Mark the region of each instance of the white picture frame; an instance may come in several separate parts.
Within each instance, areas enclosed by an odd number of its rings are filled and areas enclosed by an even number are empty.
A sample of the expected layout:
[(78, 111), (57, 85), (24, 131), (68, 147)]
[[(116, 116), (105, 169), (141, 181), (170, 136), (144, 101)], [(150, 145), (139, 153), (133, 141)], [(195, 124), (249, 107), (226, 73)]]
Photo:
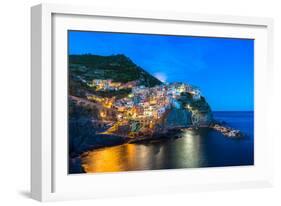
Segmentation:
[[(31, 91), (32, 95), (31, 104), (32, 111), (31, 118), (31, 197), (40, 201), (46, 201), (106, 197), (139, 194), (177, 192), (200, 191), (219, 189), (229, 189), (273, 186), (273, 156), (272, 145), (273, 137), (267, 126), (270, 118), (267, 112), (271, 105), (270, 96), (272, 89), (273, 65), (273, 20), (268, 18), (209, 15), (182, 13), (138, 11), (103, 8), (50, 4), (41, 4), (31, 8), (31, 70), (32, 80)], [(126, 31), (158, 33), (169, 33), (167, 25), (174, 28), (171, 34), (185, 34), (186, 25), (192, 26), (194, 35), (202, 36), (231, 37), (247, 37), (256, 39), (255, 56), (255, 136), (255, 165), (248, 167), (208, 168), (129, 172), (86, 175), (68, 175), (66, 169), (67, 159), (66, 152), (68, 147), (65, 143), (66, 129), (65, 125), (66, 117), (65, 103), (67, 98), (66, 91), (66, 42), (62, 41), (67, 30), (73, 28), (90, 31), (95, 24), (97, 30), (116, 31)], [(156, 23), (160, 25), (156, 31), (153, 27)], [(117, 19), (121, 24), (113, 24)], [(262, 98), (265, 93), (268, 98)], [(258, 138), (262, 136), (267, 138)]]

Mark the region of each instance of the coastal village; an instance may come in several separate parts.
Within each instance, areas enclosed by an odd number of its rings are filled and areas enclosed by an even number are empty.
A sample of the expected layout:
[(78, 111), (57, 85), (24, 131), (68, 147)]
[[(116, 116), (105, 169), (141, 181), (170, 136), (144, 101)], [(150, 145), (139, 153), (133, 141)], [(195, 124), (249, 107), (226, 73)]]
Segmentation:
[(126, 139), (138, 139), (145, 137), (149, 139), (153, 137), (173, 137), (179, 130), (187, 128), (191, 129), (206, 128), (210, 128), (220, 132), (226, 136), (238, 136), (239, 132), (234, 131), (219, 124), (214, 126), (213, 114), (211, 108), (198, 87), (182, 82), (174, 82), (170, 83), (162, 82), (158, 79), (133, 63), (129, 58), (123, 55), (115, 55), (106, 57), (91, 55), (74, 55), (70, 57), (71, 62), (70, 67), (71, 71), (70, 75), (70, 89), (69, 93), (71, 113), (73, 117), (73, 121), (78, 120), (82, 117), (91, 121), (95, 135), (117, 136)]
[(194, 100), (198, 100), (201, 98), (200, 94), (200, 90), (189, 85), (181, 83), (177, 83), (158, 85), (154, 87), (149, 88), (144, 86), (138, 86), (136, 81), (124, 84), (120, 83), (112, 82), (112, 80), (93, 80), (93, 83), (89, 86), (95, 87), (97, 91), (103, 91), (118, 90), (126, 88), (131, 88), (133, 92), (126, 97), (121, 99), (116, 100), (115, 98), (101, 98), (94, 95), (86, 97), (90, 100), (94, 100), (103, 103), (105, 107), (110, 108), (114, 108), (118, 110), (122, 114), (118, 115), (118, 120), (134, 118), (135, 119), (151, 118), (158, 119), (162, 116), (164, 112), (172, 107), (172, 106), (179, 109), (181, 106), (177, 99), (182, 93), (186, 92), (191, 94)]
[[(89, 83), (86, 84), (94, 90), (100, 92), (117, 92), (121, 90), (128, 89), (130, 90), (129, 94), (122, 98), (110, 97), (103, 97), (91, 93), (87, 94), (87, 100), (81, 100), (86, 104), (93, 104), (97, 103), (103, 106), (98, 109), (100, 121), (92, 120), (96, 123), (109, 126), (107, 130), (100, 133), (101, 134), (114, 134), (130, 138), (143, 137), (151, 137), (156, 133), (166, 133), (170, 129), (174, 129), (207, 127), (219, 132), (228, 137), (241, 137), (242, 133), (241, 132), (219, 124), (214, 124), (212, 118), (209, 106), (205, 107), (195, 105), (193, 104), (200, 101), (202, 97), (199, 88), (183, 83), (178, 82), (161, 84), (153, 87), (147, 87), (140, 85), (138, 80), (125, 83), (115, 82), (110, 79), (94, 79)], [(166, 124), (165, 128), (161, 127), (167, 120), (172, 110), (181, 111), (185, 111), (187, 121), (184, 123), (170, 125)], [(181, 100), (183, 95), (188, 95), (189, 98), (183, 103)], [(114, 115), (115, 121), (111, 121)]]
[[(107, 130), (104, 134), (114, 134), (121, 128), (129, 125), (131, 126), (129, 134), (124, 134), (131, 138), (139, 136), (151, 136), (158, 128), (161, 123), (165, 118), (171, 109), (183, 109), (190, 112), (190, 126), (204, 122), (204, 111), (198, 111), (189, 104), (183, 104), (179, 100), (183, 94), (189, 94), (193, 102), (201, 100), (201, 91), (196, 87), (182, 83), (173, 83), (157, 85), (153, 87), (147, 87), (140, 85), (138, 81), (127, 82), (127, 83), (114, 82), (110, 79), (107, 80), (95, 79), (87, 85), (94, 89), (97, 91), (117, 91), (123, 89), (131, 89), (131, 93), (126, 97), (119, 99), (115, 97), (110, 98), (97, 96), (92, 94), (87, 96), (88, 100), (101, 103), (105, 108), (117, 110), (117, 120), (115, 124)], [(107, 111), (99, 110), (101, 119), (107, 120), (108, 116)], [(207, 127), (210, 121), (206, 121), (206, 125)]]

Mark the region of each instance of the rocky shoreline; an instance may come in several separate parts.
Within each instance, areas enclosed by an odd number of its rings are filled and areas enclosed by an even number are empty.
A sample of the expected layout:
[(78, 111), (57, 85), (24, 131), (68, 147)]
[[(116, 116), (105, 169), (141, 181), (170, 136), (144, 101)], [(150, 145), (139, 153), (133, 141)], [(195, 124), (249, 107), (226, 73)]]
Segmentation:
[[(194, 130), (211, 129), (216, 131), (229, 138), (241, 138), (245, 137), (245, 134), (238, 130), (233, 129), (221, 123), (216, 122), (207, 127), (195, 127), (183, 128), (171, 129), (164, 133), (155, 134), (151, 136), (144, 136), (136, 138), (130, 138), (122, 136), (114, 135), (103, 135), (103, 138), (107, 138), (107, 144), (102, 145), (102, 144), (88, 146), (87, 148), (80, 148), (76, 153), (71, 155), (69, 159), (69, 163), (70, 173), (83, 173), (85, 172), (82, 167), (82, 156), (85, 152), (96, 149), (100, 149), (110, 147), (116, 146), (124, 144), (148, 144), (174, 140), (182, 137), (180, 134), (180, 132), (188, 130)], [(117, 137), (118, 141), (115, 141)]]
[(210, 126), (198, 127), (176, 128), (167, 130), (165, 133), (156, 133), (152, 135), (146, 136), (142, 136), (134, 138), (130, 138), (123, 135), (113, 134), (105, 134), (97, 136), (101, 139), (106, 140), (107, 141), (101, 141), (100, 140), (98, 144), (94, 144), (97, 142), (91, 142), (91, 138), (85, 141), (83, 145), (87, 145), (87, 148), (83, 147), (79, 149), (73, 154), (71, 156), (74, 158), (86, 151), (120, 145), (128, 143), (130, 144), (148, 142), (152, 142), (169, 140), (174, 139), (181, 138), (180, 132), (187, 130), (210, 129), (214, 130), (220, 133), (226, 137), (235, 138), (242, 138), (246, 136), (246, 135), (239, 130), (231, 128), (223, 123), (213, 122), (215, 123), (210, 124)]
[(245, 137), (245, 134), (240, 131), (241, 130), (234, 129), (230, 127), (217, 123), (213, 123), (215, 124), (210, 125), (210, 128), (218, 132), (219, 132), (225, 136), (231, 138), (240, 138)]

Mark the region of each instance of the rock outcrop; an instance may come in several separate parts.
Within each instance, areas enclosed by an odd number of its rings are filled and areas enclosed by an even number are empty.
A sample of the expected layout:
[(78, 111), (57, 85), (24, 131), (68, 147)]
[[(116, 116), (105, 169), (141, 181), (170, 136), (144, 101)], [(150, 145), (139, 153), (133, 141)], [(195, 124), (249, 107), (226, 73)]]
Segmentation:
[(192, 119), (191, 121), (192, 113), (186, 109), (182, 108), (180, 109), (172, 108), (167, 115), (166, 119), (165, 120), (164, 127), (168, 129), (178, 128), (187, 127), (191, 126), (192, 124)]

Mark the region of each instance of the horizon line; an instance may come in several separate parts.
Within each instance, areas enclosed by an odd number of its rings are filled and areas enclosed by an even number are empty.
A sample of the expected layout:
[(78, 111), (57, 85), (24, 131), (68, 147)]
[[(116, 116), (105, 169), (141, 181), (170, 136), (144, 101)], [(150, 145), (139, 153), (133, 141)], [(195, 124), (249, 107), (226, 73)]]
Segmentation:
[(254, 112), (254, 110), (214, 110), (211, 112)]

